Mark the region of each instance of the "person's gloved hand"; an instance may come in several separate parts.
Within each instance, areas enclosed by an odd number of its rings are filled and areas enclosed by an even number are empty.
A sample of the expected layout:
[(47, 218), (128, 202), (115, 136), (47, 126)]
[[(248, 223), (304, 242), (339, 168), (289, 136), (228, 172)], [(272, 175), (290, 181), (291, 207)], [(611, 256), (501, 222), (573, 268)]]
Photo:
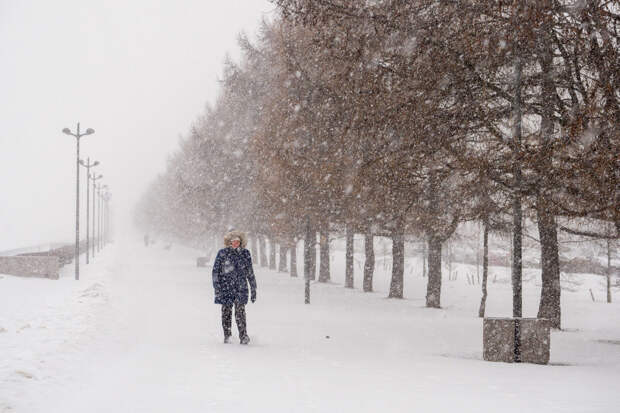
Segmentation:
[(255, 290), (251, 292), (251, 301), (253, 304), (256, 300), (256, 292)]

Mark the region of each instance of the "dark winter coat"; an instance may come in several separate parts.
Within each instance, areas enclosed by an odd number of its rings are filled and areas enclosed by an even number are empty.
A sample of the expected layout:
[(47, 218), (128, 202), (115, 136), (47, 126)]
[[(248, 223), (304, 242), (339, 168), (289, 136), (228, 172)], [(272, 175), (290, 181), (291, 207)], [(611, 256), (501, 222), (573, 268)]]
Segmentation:
[(248, 282), (251, 289), (252, 297), (256, 298), (256, 281), (252, 265), (252, 261), (250, 253), (247, 249), (241, 247), (237, 249), (230, 247), (226, 247), (218, 252), (214, 263), (212, 275), (215, 294), (215, 303), (229, 306), (235, 304), (247, 304), (248, 300)]

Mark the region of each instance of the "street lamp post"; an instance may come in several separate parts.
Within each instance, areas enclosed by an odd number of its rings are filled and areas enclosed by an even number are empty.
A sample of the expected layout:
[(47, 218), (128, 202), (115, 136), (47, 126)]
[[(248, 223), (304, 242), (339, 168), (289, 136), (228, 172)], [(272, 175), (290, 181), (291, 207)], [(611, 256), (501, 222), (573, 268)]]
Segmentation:
[(100, 222), (101, 210), (101, 189), (102, 185), (100, 183), (97, 188), (97, 202), (98, 206), (97, 215), (97, 236), (96, 245), (97, 251), (99, 254), (100, 250), (100, 246), (101, 228)]
[(96, 182), (104, 177), (100, 173), (97, 177), (93, 174), (90, 178), (93, 182), (93, 195), (92, 197), (93, 201), (93, 205), (92, 228), (93, 233), (92, 252), (93, 259), (95, 255), (96, 237), (96, 224), (95, 226), (96, 220), (96, 189), (97, 185)]
[(105, 195), (100, 192), (103, 190), (105, 191), (108, 187), (107, 185), (99, 185), (98, 188), (98, 200), (99, 204), (98, 215), (98, 234), (97, 251), (99, 252), (102, 248), (102, 219), (103, 199), (103, 195)]
[(102, 195), (104, 204), (103, 205), (103, 212), (102, 216), (103, 224), (103, 246), (105, 247), (109, 239), (109, 201), (111, 197), (110, 192), (106, 190), (106, 192)]
[(87, 158), (87, 161), (80, 160), (80, 165), (86, 168), (87, 172), (87, 205), (86, 209), (87, 213), (86, 218), (86, 264), (89, 264), (89, 240), (90, 236), (89, 232), (90, 210), (90, 168), (98, 165), (99, 163), (98, 161), (94, 161), (94, 163), (90, 164), (90, 158)]
[(80, 124), (78, 121), (77, 125), (77, 129), (76, 133), (72, 133), (69, 128), (65, 128), (61, 131), (67, 135), (71, 135), (75, 137), (77, 142), (76, 149), (76, 220), (76, 232), (75, 255), (75, 279), (79, 281), (79, 250), (80, 246), (79, 235), (79, 171), (80, 164), (79, 162), (80, 142), (80, 138), (83, 136), (92, 134), (95, 132), (92, 128), (88, 128), (84, 133), (80, 133)]

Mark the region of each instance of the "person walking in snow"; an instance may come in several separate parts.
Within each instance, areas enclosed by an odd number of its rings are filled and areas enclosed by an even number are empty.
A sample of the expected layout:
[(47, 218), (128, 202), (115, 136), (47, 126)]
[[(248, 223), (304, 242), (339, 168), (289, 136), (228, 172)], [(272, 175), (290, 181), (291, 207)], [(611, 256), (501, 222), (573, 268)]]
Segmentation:
[(222, 325), (224, 332), (224, 342), (229, 344), (231, 335), (232, 315), (233, 305), (235, 309), (235, 317), (241, 344), (248, 344), (250, 339), (247, 333), (245, 306), (248, 301), (248, 282), (250, 287), (252, 304), (256, 301), (257, 284), (252, 265), (251, 253), (246, 249), (247, 239), (245, 233), (238, 231), (232, 231), (224, 236), (224, 242), (225, 248), (219, 250), (214, 262), (212, 274), (215, 293), (215, 304), (221, 304)]

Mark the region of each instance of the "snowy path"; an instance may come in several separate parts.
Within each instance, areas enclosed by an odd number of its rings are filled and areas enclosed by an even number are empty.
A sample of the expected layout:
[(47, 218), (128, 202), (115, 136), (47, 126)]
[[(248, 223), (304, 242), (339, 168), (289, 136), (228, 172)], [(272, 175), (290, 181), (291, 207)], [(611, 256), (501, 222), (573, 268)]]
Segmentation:
[[(248, 305), (248, 322), (252, 345), (223, 344), (218, 306), (213, 305), (209, 268), (195, 268), (195, 251), (178, 247), (167, 251), (158, 246), (146, 248), (135, 241), (109, 247), (95, 264), (87, 267), (79, 285), (65, 275), (56, 285), (44, 280), (17, 280), (4, 276), (0, 283), (24, 294), (24, 286), (36, 292), (39, 284), (60, 290), (47, 297), (48, 319), (37, 313), (19, 313), (17, 300), (0, 307), (6, 331), (0, 335), (0, 348), (12, 356), (0, 369), (0, 412), (398, 412), (477, 412), (481, 411), (526, 412), (611, 412), (620, 404), (620, 397), (614, 387), (620, 380), (620, 345), (595, 342), (592, 337), (619, 338), (618, 307), (599, 309), (607, 319), (591, 331), (575, 314), (576, 331), (553, 334), (552, 366), (514, 365), (481, 362), (481, 321), (462, 310), (467, 307), (464, 291), (446, 289), (446, 294), (455, 304), (444, 310), (424, 309), (421, 291), (406, 300), (387, 300), (382, 293), (364, 294), (357, 290), (344, 290), (340, 284), (313, 285), (313, 304), (303, 305), (303, 281), (258, 268), (258, 303)], [(29, 339), (17, 330), (29, 317), (34, 335)], [(33, 371), (37, 371), (31, 379), (16, 371)], [(26, 358), (20, 343), (31, 348)], [(498, 296), (496, 306), (502, 305), (503, 296)], [(581, 311), (577, 302), (572, 311)]]

